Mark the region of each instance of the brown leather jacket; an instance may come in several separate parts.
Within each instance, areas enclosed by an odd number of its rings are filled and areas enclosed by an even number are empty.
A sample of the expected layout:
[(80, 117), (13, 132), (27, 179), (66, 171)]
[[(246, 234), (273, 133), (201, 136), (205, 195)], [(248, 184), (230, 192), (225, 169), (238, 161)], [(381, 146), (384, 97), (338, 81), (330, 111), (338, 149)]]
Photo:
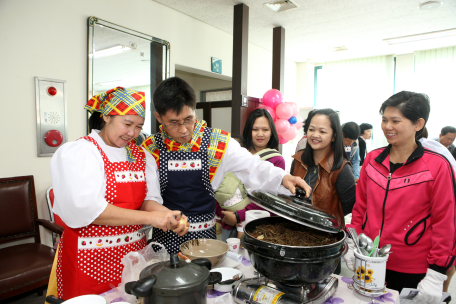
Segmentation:
[[(335, 171), (331, 172), (334, 160), (334, 153), (330, 149), (323, 159), (319, 162), (318, 167), (319, 165), (318, 177), (313, 190), (312, 197), (312, 204), (337, 218), (342, 227), (345, 229), (344, 214), (336, 189), (336, 182), (339, 175), (343, 168), (348, 162), (344, 158), (341, 168)], [(293, 157), (295, 160), (294, 168), (292, 174), (294, 176), (298, 176), (304, 179), (307, 173), (308, 167), (302, 163), (301, 157), (304, 151), (303, 150), (296, 153)]]

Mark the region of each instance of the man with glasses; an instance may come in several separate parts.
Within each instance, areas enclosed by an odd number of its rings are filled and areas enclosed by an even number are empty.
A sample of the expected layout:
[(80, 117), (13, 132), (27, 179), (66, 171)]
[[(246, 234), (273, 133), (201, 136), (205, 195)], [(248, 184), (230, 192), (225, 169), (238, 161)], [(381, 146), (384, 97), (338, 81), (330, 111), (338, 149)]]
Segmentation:
[(199, 121), (196, 116), (196, 98), (193, 90), (189, 84), (177, 77), (173, 77), (162, 82), (155, 91), (153, 98), (155, 109), (154, 114), (161, 125), (160, 132), (147, 138), (142, 145), (150, 154), (146, 153), (147, 165), (158, 171), (163, 205), (172, 210), (182, 210), (188, 218), (189, 224), (189, 232), (182, 237), (170, 231), (154, 230), (152, 240), (163, 244), (169, 253), (177, 253), (181, 244), (187, 240), (203, 238), (216, 239), (215, 202), (214, 193), (221, 183), (226, 172), (232, 172), (248, 187), (255, 189), (262, 189), (278, 193), (288, 194), (295, 191), (295, 186), (301, 186), (310, 195), (311, 188), (300, 178), (294, 177), (268, 162), (262, 162), (260, 158), (249, 153), (246, 149), (242, 148), (236, 140), (232, 140), (229, 133), (222, 130), (208, 127), (205, 121)]

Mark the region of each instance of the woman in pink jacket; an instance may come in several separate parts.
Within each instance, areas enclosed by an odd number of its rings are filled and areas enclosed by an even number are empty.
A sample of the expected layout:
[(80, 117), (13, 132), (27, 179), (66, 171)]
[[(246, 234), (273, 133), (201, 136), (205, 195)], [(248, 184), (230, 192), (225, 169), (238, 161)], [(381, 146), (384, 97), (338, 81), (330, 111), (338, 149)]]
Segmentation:
[(380, 112), (382, 119), (382, 129), (389, 145), (370, 152), (366, 157), (357, 187), (356, 200), (351, 225), (359, 233), (363, 232), (373, 239), (381, 233), (380, 246), (391, 243), (393, 252), (389, 257), (387, 264), (386, 281), (387, 287), (398, 291), (406, 287), (419, 289), (419, 294), (413, 299), (417, 303), (439, 303), (446, 271), (454, 262), (453, 249), (456, 240), (455, 233), (455, 191), (454, 172), (448, 160), (440, 154), (424, 148), (419, 141), (415, 141), (415, 136), (422, 131), (429, 117), (430, 107), (428, 96), (422, 94), (404, 91), (392, 96), (381, 105)]

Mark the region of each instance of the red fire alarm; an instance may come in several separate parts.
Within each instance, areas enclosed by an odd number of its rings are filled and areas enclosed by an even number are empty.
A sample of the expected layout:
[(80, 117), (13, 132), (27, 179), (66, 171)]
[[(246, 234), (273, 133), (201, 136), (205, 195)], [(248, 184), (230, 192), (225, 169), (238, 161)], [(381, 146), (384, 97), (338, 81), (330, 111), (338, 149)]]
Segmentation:
[(62, 144), (63, 138), (62, 133), (56, 130), (49, 130), (45, 135), (45, 143), (52, 147), (56, 147)]
[(55, 96), (57, 93), (57, 89), (55, 87), (51, 86), (52, 87), (48, 87), (47, 92), (50, 96)]

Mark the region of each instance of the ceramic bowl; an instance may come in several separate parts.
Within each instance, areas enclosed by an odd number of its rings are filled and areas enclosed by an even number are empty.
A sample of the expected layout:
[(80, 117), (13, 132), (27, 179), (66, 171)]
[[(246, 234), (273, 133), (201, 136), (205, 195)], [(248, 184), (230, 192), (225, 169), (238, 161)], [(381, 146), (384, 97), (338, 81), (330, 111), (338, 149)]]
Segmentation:
[[(217, 268), (216, 268), (210, 271), (213, 272), (220, 272), (222, 275), (222, 281), (228, 280), (233, 278), (235, 275), (239, 274), (242, 276), (238, 279), (240, 280), (244, 278), (244, 274), (239, 270), (234, 268), (223, 267)], [(235, 283), (223, 285), (218, 284), (214, 284), (214, 289), (221, 292), (230, 292), (232, 291), (232, 287)]]
[(191, 259), (206, 258), (210, 260), (213, 267), (221, 263), (225, 258), (229, 247), (227, 243), (218, 240), (212, 239), (196, 239), (187, 241), (181, 244), (180, 249), (182, 253)]

